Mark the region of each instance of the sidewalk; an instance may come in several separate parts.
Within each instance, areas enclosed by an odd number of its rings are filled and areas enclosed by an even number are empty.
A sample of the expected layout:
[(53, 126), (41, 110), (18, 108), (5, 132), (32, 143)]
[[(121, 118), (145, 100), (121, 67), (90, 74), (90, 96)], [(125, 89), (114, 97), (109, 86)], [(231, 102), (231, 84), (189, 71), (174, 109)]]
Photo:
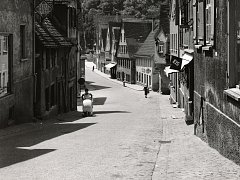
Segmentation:
[(160, 100), (160, 115), (163, 122), (163, 135), (161, 140), (159, 141), (160, 145), (159, 153), (152, 178), (152, 180), (179, 180), (183, 179), (190, 180), (224, 180), (228, 179), (233, 180), (240, 180), (240, 167), (233, 162), (219, 154), (216, 150), (210, 147), (198, 137), (194, 135), (194, 125), (186, 125), (184, 118), (184, 114), (181, 109), (177, 108), (173, 108), (170, 104), (167, 96), (160, 95), (159, 102)]

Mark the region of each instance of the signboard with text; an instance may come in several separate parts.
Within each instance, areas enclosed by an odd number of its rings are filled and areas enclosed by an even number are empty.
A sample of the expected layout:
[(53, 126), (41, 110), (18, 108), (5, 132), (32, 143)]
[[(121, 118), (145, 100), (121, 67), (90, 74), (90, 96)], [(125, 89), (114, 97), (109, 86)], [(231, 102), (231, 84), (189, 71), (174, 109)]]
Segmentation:
[(182, 60), (182, 59), (178, 57), (172, 56), (171, 62), (170, 69), (179, 70), (181, 70)]

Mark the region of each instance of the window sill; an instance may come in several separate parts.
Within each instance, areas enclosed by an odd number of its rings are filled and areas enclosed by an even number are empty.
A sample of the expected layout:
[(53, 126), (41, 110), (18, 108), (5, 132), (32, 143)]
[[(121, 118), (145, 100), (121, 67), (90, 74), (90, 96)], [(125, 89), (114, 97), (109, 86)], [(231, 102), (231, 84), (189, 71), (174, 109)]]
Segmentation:
[(206, 45), (208, 46), (203, 46), (202, 49), (204, 51), (211, 51), (212, 50), (212, 46)]
[(13, 93), (7, 92), (9, 93), (3, 94), (5, 95), (0, 96), (0, 99), (3, 100), (5, 98), (12, 98), (14, 96)]
[(197, 49), (201, 49), (202, 47), (202, 45), (195, 45), (193, 46)]
[(224, 90), (224, 94), (230, 97), (239, 102), (240, 100), (240, 89), (238, 88), (229, 88), (231, 89)]
[(23, 62), (30, 60), (27, 58), (21, 58), (20, 61)]

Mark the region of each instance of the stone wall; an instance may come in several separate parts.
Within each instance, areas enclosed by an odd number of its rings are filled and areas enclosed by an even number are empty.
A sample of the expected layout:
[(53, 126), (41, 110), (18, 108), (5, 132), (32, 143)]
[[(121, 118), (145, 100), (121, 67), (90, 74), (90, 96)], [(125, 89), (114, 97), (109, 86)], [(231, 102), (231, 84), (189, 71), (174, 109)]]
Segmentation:
[(217, 149), (223, 155), (239, 163), (240, 156), (239, 151), (240, 120), (239, 116), (240, 112), (240, 103), (224, 95), (224, 91), (227, 86), (226, 72), (227, 72), (227, 55), (228, 50), (227, 31), (227, 1), (221, 0), (215, 2), (218, 10), (216, 15), (217, 17), (215, 24), (215, 31), (216, 35), (215, 42), (215, 48), (211, 51), (195, 50), (194, 61), (194, 77), (195, 81), (194, 86), (194, 111), (195, 131), (196, 135), (200, 137), (205, 141), (209, 143), (209, 145)]
[[(33, 90), (32, 55), (32, 14), (31, 9), (32, 5), (29, 0), (14, 0), (16, 1), (9, 0), (5, 0), (0, 2), (0, 32), (12, 36), (12, 52), (10, 52), (11, 61), (10, 65), (11, 67), (10, 74), (11, 92), (9, 95), (0, 98), (0, 127), (3, 127), (7, 125), (9, 121), (9, 118), (13, 119), (16, 123), (27, 122), (32, 121), (33, 111), (32, 107), (33, 105)], [(26, 58), (21, 59), (20, 52), (20, 25), (25, 25), (25, 32), (26, 30), (25, 38), (26, 42), (25, 46), (26, 50)]]

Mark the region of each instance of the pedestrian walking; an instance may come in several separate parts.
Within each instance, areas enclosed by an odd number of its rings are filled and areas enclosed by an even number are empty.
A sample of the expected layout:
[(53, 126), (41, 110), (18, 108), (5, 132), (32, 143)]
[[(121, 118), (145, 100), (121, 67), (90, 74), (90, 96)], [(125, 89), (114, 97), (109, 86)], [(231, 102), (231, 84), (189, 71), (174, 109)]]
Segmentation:
[(148, 84), (145, 84), (144, 89), (145, 98), (147, 98), (147, 94), (149, 93), (149, 89), (147, 85)]
[(95, 67), (93, 65), (92, 70), (93, 72)]
[(123, 83), (123, 87), (126, 87), (126, 82), (124, 78)]

